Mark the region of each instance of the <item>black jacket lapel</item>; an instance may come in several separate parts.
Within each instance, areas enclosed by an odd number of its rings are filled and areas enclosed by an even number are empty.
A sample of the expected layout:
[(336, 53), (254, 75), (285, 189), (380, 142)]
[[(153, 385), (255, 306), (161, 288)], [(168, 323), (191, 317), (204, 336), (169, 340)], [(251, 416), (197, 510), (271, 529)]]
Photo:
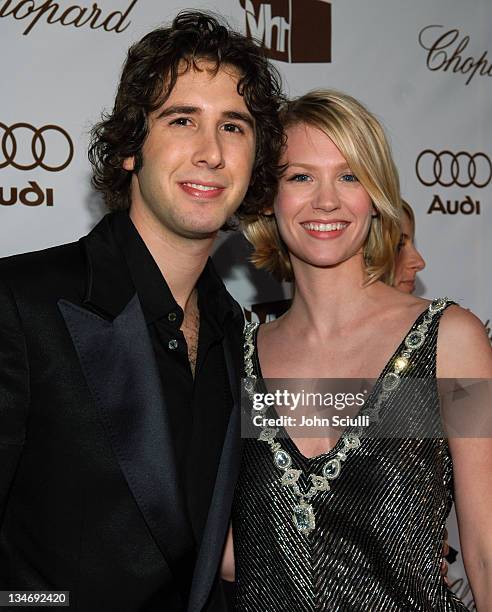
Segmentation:
[(230, 520), (234, 490), (239, 472), (241, 455), (240, 422), (240, 377), (242, 358), (242, 312), (239, 323), (238, 317), (234, 317), (226, 329), (223, 345), (229, 380), (234, 402), (230, 418), (219, 465), (213, 496), (194, 574), (189, 604), (188, 612), (197, 612), (201, 611), (208, 598), (219, 567), (226, 535)]
[(89, 311), (64, 300), (58, 304), (71, 336), (92, 396), (98, 408), (111, 445), (130, 489), (157, 544), (176, 576), (180, 575), (180, 564), (193, 554), (193, 542), (181, 499), (165, 404), (151, 343), (137, 295), (113, 321), (109, 321)]

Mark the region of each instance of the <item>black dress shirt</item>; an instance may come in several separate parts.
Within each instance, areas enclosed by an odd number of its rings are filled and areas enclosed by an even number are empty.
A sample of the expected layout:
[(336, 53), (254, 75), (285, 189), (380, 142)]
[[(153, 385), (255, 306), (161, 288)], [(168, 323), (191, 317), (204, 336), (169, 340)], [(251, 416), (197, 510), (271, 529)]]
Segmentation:
[(197, 359), (194, 378), (189, 363), (186, 340), (180, 329), (185, 314), (174, 298), (160, 270), (127, 213), (118, 213), (112, 217), (114, 236), (123, 253), (145, 317), (156, 358), (168, 411), (178, 469), (191, 525), (198, 546), (200, 542), (208, 512), (228, 421), (232, 405), (232, 399), (222, 345), (224, 320), (232, 311), (232, 301), (209, 259), (197, 283), (200, 318)]

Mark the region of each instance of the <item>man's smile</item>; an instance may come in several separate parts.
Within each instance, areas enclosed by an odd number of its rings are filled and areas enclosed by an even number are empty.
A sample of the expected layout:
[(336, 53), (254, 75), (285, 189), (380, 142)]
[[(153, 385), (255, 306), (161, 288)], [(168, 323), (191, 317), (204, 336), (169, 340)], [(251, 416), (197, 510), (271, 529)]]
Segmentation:
[(224, 186), (218, 183), (204, 182), (185, 181), (177, 183), (187, 194), (200, 199), (212, 199), (222, 194), (225, 188)]

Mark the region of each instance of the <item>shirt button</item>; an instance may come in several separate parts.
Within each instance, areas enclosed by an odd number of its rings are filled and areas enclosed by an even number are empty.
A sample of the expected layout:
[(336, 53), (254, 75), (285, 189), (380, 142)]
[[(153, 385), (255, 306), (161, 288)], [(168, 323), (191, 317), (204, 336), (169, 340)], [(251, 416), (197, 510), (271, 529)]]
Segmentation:
[(177, 319), (177, 314), (174, 312), (170, 312), (168, 315), (168, 321), (173, 322), (175, 322)]
[(171, 350), (176, 350), (174, 349), (178, 348), (178, 341), (175, 339), (171, 339), (168, 344), (168, 348)]

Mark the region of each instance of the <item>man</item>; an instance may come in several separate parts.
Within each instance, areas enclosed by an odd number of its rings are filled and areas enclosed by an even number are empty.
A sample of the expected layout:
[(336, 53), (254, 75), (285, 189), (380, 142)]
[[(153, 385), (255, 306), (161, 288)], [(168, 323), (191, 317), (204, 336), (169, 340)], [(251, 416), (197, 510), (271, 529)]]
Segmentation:
[(277, 75), (251, 41), (227, 29), (206, 13), (180, 13), (171, 26), (151, 32), (129, 50), (112, 114), (94, 128), (90, 157), (95, 169), (94, 182), (113, 211), (86, 237), (75, 243), (0, 261), (0, 590), (70, 590), (71, 608), (83, 611), (191, 611), (223, 609), (217, 573), (227, 527), (239, 460), (239, 417), (238, 392), (241, 363), (242, 313), (217, 276), (208, 258), (216, 235), (238, 208), (241, 215), (263, 206), (275, 190), (281, 133), (277, 112), (281, 93)]

